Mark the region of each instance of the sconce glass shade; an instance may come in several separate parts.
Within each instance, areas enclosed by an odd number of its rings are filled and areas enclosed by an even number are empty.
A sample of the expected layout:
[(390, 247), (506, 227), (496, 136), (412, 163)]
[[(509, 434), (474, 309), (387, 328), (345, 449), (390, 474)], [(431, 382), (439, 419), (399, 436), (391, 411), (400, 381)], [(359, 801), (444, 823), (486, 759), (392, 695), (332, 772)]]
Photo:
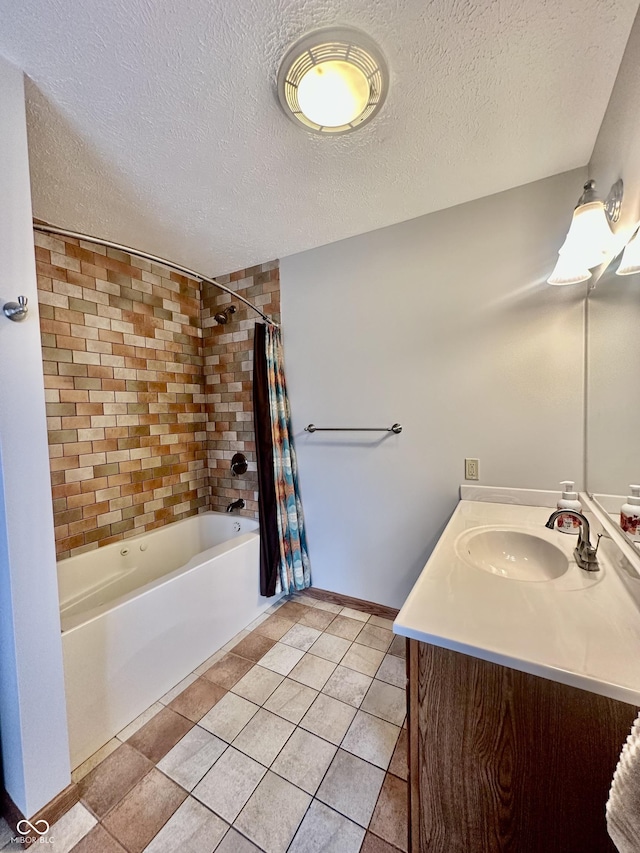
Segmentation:
[(580, 257), (564, 253), (559, 255), (556, 265), (552, 273), (547, 282), (552, 285), (567, 285), (576, 284), (588, 280), (592, 275)]
[(579, 260), (581, 267), (590, 269), (600, 265), (611, 251), (613, 234), (609, 225), (603, 201), (592, 201), (579, 205), (575, 210), (567, 237), (559, 252), (561, 256), (567, 255)]
[(619, 266), (616, 272), (617, 275), (630, 275), (640, 273), (640, 231), (637, 231), (636, 233), (626, 246), (623, 253)]

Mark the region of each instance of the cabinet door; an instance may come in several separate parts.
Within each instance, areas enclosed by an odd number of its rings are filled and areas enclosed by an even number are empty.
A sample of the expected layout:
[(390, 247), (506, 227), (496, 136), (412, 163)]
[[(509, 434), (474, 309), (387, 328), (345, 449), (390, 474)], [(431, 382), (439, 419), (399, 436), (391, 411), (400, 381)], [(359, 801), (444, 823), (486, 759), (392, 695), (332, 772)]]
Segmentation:
[(606, 831), (605, 805), (618, 756), (637, 712), (633, 706), (431, 645), (409, 641), (409, 747), (411, 770), (410, 801), (411, 853), (617, 853)]

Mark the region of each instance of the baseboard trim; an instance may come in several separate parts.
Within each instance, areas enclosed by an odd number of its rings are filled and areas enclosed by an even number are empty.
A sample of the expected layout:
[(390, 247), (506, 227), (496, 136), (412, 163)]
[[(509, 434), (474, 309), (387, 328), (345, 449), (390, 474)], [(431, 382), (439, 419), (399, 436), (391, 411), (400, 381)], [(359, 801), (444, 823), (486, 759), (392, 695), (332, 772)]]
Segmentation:
[[(47, 804), (28, 820), (33, 823), (39, 820), (44, 820), (51, 826), (55, 823), (79, 801), (79, 795), (78, 786), (72, 782)], [(1, 812), (12, 830), (16, 831), (17, 824), (26, 817), (13, 801), (7, 791), (3, 788), (0, 803)], [(32, 845), (29, 843), (19, 845), (23, 848)]]
[(353, 597), (313, 587), (310, 587), (304, 590), (304, 594), (316, 599), (362, 611), (394, 621), (400, 610), (383, 605)]

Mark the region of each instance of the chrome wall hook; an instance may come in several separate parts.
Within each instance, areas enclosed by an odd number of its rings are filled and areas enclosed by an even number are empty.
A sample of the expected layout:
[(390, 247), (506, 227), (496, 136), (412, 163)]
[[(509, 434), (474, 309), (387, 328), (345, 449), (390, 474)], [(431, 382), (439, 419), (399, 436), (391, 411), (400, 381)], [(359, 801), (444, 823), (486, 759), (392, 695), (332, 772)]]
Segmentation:
[(28, 315), (28, 301), (27, 297), (20, 295), (22, 296), (18, 296), (18, 302), (8, 302), (3, 307), (3, 314), (9, 319), (16, 322), (22, 321)]

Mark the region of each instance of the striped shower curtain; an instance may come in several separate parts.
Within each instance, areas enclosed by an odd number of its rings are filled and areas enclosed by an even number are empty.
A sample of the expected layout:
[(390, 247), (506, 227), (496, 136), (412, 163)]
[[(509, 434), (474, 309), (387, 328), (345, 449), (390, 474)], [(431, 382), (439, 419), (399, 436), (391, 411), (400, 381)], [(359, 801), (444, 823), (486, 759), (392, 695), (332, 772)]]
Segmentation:
[(287, 594), (310, 586), (310, 564), (307, 549), (303, 511), (299, 492), (296, 460), (284, 371), (281, 335), (277, 327), (256, 323), (254, 339), (254, 409), (259, 488), (260, 534), (260, 583), (262, 595), (270, 596), (283, 591)]

